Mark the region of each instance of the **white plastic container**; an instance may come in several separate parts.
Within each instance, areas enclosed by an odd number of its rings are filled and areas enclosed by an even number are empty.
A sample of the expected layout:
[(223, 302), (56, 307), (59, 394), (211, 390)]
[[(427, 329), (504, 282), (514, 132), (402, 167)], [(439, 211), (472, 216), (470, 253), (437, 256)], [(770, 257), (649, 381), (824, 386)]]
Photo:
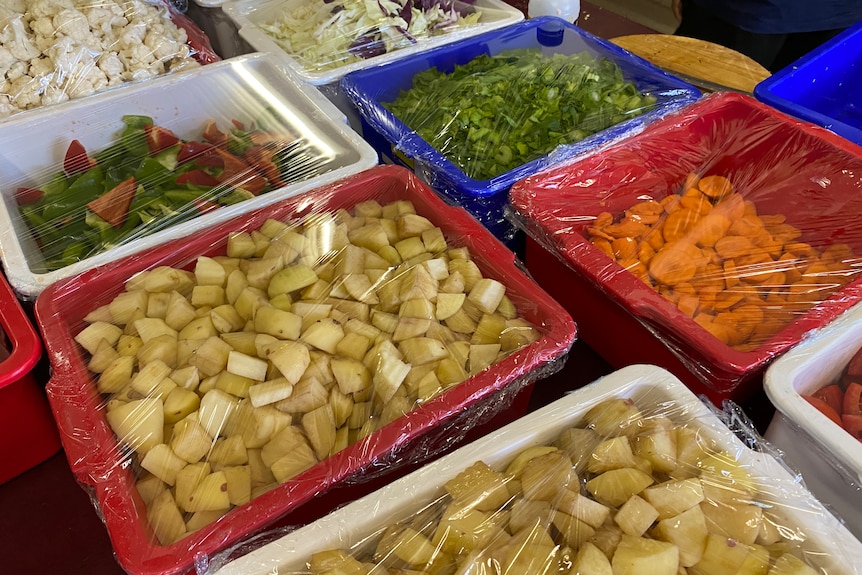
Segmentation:
[(801, 473), (808, 488), (842, 517), (851, 531), (862, 539), (862, 443), (841, 428), (802, 398), (800, 394), (810, 394), (827, 385), (836, 382), (854, 354), (862, 347), (862, 304), (857, 304), (831, 323), (814, 333), (771, 365), (765, 374), (764, 387), (767, 395), (777, 410), (765, 434), (767, 439), (785, 452), (787, 462)]
[(542, 16), (556, 16), (564, 19), (572, 23), (577, 23), (580, 12), (580, 0), (530, 0), (528, 4), (528, 17), (532, 18)]
[(741, 465), (760, 481), (768, 484), (768, 504), (783, 525), (805, 539), (804, 550), (829, 575), (858, 575), (862, 559), (862, 544), (842, 525), (771, 456), (749, 449), (691, 392), (669, 372), (654, 366), (634, 365), (615, 372), (452, 453), (309, 525), (270, 542), (245, 555), (223, 565), (214, 560), (209, 572), (218, 575), (269, 575), (273, 573), (306, 572), (306, 562), (314, 552), (329, 549), (347, 549), (363, 543), (369, 536), (398, 521), (411, 517), (441, 495), (446, 482), (477, 461), (483, 461), (493, 468), (503, 468), (524, 448), (551, 443), (564, 428), (578, 424), (585, 413), (600, 401), (613, 397), (629, 397), (642, 410), (659, 411), (683, 424), (696, 427), (698, 432), (736, 456)]
[(342, 92), (338, 82), (345, 74), (395, 60), (438, 46), (474, 36), (524, 20), (524, 13), (502, 0), (477, 0), (471, 5), (484, 14), (478, 24), (452, 33), (424, 38), (412, 46), (324, 71), (311, 70), (279, 46), (275, 39), (259, 28), (260, 24), (271, 22), (285, 10), (294, 8), (307, 2), (307, 0), (234, 0), (223, 3), (222, 10), (236, 22), (241, 37), (257, 51), (275, 53), (283, 56), (288, 66), (304, 81), (319, 88), (347, 117), (353, 129), (360, 130), (359, 116), (351, 100)]
[[(377, 165), (377, 153), (342, 121), (338, 120), (340, 112), (314, 89), (292, 77), (277, 58), (264, 54), (250, 54), (43, 110), (37, 110), (5, 122), (0, 127), (0, 255), (10, 285), (21, 299), (33, 299), (47, 286), (56, 281), (187, 235), (191, 231), (303, 192)], [(71, 140), (78, 139), (88, 151), (95, 152), (114, 142), (123, 125), (122, 116), (128, 114), (151, 116), (156, 125), (168, 128), (182, 138), (199, 138), (205, 122), (211, 119), (229, 121), (234, 118), (248, 123), (269, 108), (275, 108), (288, 124), (284, 127), (308, 140), (316, 155), (325, 158), (318, 175), (225, 208), (218, 209), (153, 234), (120, 245), (71, 265), (49, 272), (37, 271), (44, 268), (42, 255), (16, 204), (15, 193), (19, 187), (39, 187), (62, 168), (64, 154)]]

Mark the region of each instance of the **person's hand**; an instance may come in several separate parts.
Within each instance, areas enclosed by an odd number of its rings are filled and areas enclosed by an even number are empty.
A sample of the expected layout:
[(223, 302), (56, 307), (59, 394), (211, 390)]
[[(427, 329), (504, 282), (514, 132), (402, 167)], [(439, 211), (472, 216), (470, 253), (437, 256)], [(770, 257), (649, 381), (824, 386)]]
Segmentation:
[(681, 6), (682, 0), (672, 0), (671, 7), (674, 15), (678, 22), (681, 22), (682, 18), (682, 11)]

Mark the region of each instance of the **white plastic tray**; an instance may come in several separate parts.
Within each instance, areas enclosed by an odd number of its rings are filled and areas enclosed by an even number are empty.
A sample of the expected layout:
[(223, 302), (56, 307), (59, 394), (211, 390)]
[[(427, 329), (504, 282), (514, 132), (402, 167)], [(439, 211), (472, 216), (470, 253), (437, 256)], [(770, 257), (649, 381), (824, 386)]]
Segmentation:
[[(354, 130), (361, 133), (361, 120), (354, 104), (340, 88), (339, 81), (345, 74), (399, 59), (428, 49), (475, 36), (524, 20), (524, 13), (502, 0), (476, 0), (473, 5), (484, 13), (478, 24), (455, 32), (421, 39), (415, 45), (360, 61), (323, 71), (310, 70), (287, 52), (268, 34), (257, 26), (262, 23), (272, 21), (286, 8), (303, 4), (309, 0), (229, 0), (222, 5), (222, 9), (236, 24), (241, 38), (255, 50), (280, 55), (285, 61), (287, 66), (302, 80), (318, 88), (347, 118)], [(324, 0), (311, 0), (319, 2)]]
[(765, 374), (764, 387), (767, 395), (778, 410), (764, 435), (767, 439), (785, 452), (788, 463), (800, 471), (808, 487), (825, 503), (839, 513), (857, 537), (862, 537), (862, 444), (803, 399), (800, 394), (809, 394), (837, 380), (853, 356), (862, 346), (862, 303), (857, 305), (789, 351), (770, 366)]
[[(483, 12), (483, 16), (477, 25), (464, 28), (455, 32), (424, 38), (412, 46), (339, 67), (331, 70), (317, 71), (310, 70), (281, 48), (274, 39), (258, 27), (260, 24), (272, 21), (287, 8), (291, 8), (304, 4), (310, 0), (229, 0), (222, 5), (223, 11), (234, 20), (242, 37), (257, 51), (275, 53), (283, 56), (289, 67), (303, 80), (315, 86), (321, 86), (335, 82), (348, 73), (398, 59), (430, 48), (447, 44), (462, 39), (474, 36), (524, 20), (524, 13), (502, 0), (476, 0), (472, 5), (478, 10)], [(312, 0), (319, 2), (324, 0)]]
[[(21, 299), (34, 298), (47, 286), (59, 280), (165, 242), (186, 236), (191, 231), (306, 191), (376, 165), (377, 153), (346, 125), (340, 112), (316, 90), (292, 76), (280, 61), (271, 55), (254, 53), (68, 103), (55, 109), (36, 110), (1, 123), (0, 128), (0, 256), (10, 284)], [(15, 194), (18, 187), (37, 187), (59, 169), (69, 142), (77, 138), (91, 153), (101, 150), (114, 141), (123, 124), (122, 115), (135, 114), (151, 116), (156, 124), (169, 128), (180, 137), (197, 138), (208, 119), (251, 121), (269, 107), (277, 109), (287, 120), (287, 128), (310, 139), (319, 154), (326, 157), (325, 173), (197, 218), (108, 250), (90, 258), (51, 272), (38, 272), (42, 256), (16, 205)]]
[(348, 505), (309, 525), (286, 535), (228, 563), (216, 571), (215, 575), (270, 575), (274, 573), (305, 572), (305, 562), (314, 552), (333, 548), (347, 548), (361, 543), (370, 535), (402, 519), (410, 517), (443, 493), (443, 484), (476, 461), (481, 460), (493, 467), (504, 467), (520, 450), (553, 441), (564, 428), (577, 424), (590, 407), (609, 397), (631, 397), (641, 409), (665, 405), (668, 416), (677, 416), (680, 423), (697, 426), (707, 438), (713, 439), (737, 456), (742, 464), (758, 478), (769, 478), (770, 490), (775, 497), (773, 510), (786, 525), (796, 527), (795, 532), (805, 539), (804, 547), (827, 575), (857, 575), (862, 561), (862, 544), (772, 457), (749, 449), (691, 392), (669, 372), (654, 366), (635, 365), (617, 371), (404, 477), (373, 493)]

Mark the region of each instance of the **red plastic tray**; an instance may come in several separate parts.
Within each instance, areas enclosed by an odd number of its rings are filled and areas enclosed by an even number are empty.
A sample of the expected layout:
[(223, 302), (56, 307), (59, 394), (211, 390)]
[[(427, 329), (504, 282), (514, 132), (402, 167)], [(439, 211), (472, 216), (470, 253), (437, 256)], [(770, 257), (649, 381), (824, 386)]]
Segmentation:
[(42, 385), (32, 373), (41, 357), (42, 351), (41, 340), (14, 294), (4, 276), (0, 273), (0, 485), (44, 461), (59, 451), (60, 441), (56, 426)]
[(529, 237), (524, 261), (536, 280), (563, 304), (578, 324), (580, 338), (616, 368), (646, 361), (668, 369), (698, 393), (705, 393), (712, 401), (748, 399), (761, 385), (766, 364), (800, 341), (807, 333), (826, 324), (862, 298), (862, 281), (858, 278), (805, 313), (752, 352), (736, 351), (712, 336), (670, 302), (589, 243), (585, 229), (600, 212), (619, 213), (647, 196), (657, 200), (677, 190), (689, 171), (707, 165), (710, 173), (738, 174), (737, 190), (756, 203), (759, 214), (785, 214), (788, 222), (804, 232), (799, 241), (822, 247), (839, 241), (850, 245), (856, 255), (862, 254), (862, 222), (857, 217), (862, 211), (862, 149), (826, 130), (792, 118), (741, 94), (714, 94), (648, 127), (644, 132), (595, 155), (547, 171), (517, 183), (511, 190), (510, 201)]
[[(187, 238), (185, 242), (165, 245), (52, 285), (38, 297), (35, 308), (54, 371), (48, 386), (49, 398), (63, 436), (67, 457), (78, 481), (92, 488), (121, 566), (130, 573), (148, 575), (190, 572), (196, 555), (207, 556), (269, 527), (287, 524), (298, 525), (320, 517), (344, 501), (353, 499), (478, 435), (524, 415), (537, 374), (548, 374), (561, 367), (577, 333), (570, 315), (515, 265), (513, 254), (464, 210), (446, 205), (408, 170), (394, 166), (378, 166), (349, 178), (203, 230)], [(484, 275), (503, 281), (521, 314), (539, 327), (543, 337), (480, 374), (456, 386), (279, 487), (256, 498), (217, 521), (170, 546), (158, 546), (146, 521), (143, 505), (134, 487), (132, 471), (118, 460), (117, 442), (100, 408), (101, 401), (85, 365), (84, 354), (73, 340), (86, 313), (110, 301), (132, 274), (155, 265), (190, 266), (199, 255), (223, 255), (228, 232), (257, 229), (267, 218), (287, 219), (316, 211), (348, 208), (368, 198), (384, 202), (400, 199), (412, 200), (417, 212), (431, 219), (450, 238), (467, 246)]]

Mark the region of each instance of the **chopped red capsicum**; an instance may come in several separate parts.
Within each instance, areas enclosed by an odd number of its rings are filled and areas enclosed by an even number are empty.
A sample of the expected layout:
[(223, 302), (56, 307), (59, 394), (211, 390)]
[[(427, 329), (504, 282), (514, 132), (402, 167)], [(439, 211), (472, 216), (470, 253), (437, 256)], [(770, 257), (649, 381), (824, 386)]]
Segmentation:
[(73, 139), (66, 151), (63, 165), (66, 175), (72, 175), (85, 172), (96, 165), (97, 161), (89, 156), (83, 145), (77, 139)]
[(155, 154), (160, 152), (179, 143), (179, 139), (174, 133), (167, 129), (159, 126), (152, 125), (148, 125), (144, 128), (148, 147), (151, 153)]
[(111, 224), (115, 228), (119, 228), (124, 224), (129, 212), (137, 187), (135, 178), (133, 176), (118, 184), (113, 188), (101, 196), (87, 203), (87, 207), (93, 212), (104, 220)]

